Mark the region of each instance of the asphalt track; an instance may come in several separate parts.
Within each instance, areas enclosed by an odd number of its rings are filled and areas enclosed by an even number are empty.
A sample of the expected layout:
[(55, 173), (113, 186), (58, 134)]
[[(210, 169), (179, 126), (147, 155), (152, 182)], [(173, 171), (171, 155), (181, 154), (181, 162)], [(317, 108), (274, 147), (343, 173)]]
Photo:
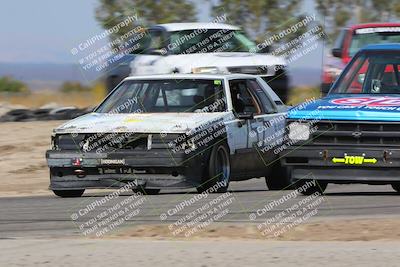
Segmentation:
[[(65, 199), (53, 196), (17, 197), (6, 197), (0, 198), (0, 239), (14, 238), (59, 237), (70, 237), (82, 235), (82, 231), (79, 226), (103, 212), (113, 210), (118, 203), (133, 199), (130, 192), (123, 193), (118, 197), (107, 201), (86, 214), (82, 211), (96, 201), (104, 201), (106, 195), (113, 191), (101, 193), (92, 193), (88, 191), (80, 198), (73, 198)], [(390, 186), (346, 185), (334, 185), (329, 185), (323, 200), (318, 205), (318, 212), (312, 219), (384, 217), (400, 214), (399, 195), (394, 192)], [(259, 223), (265, 221), (267, 217), (272, 217), (306, 197), (299, 195), (287, 201), (287, 196), (293, 191), (268, 191), (263, 179), (254, 179), (247, 181), (231, 183), (229, 195), (225, 194), (223, 200), (232, 199), (229, 203), (225, 203), (229, 209), (228, 213), (217, 221), (235, 223)], [(159, 195), (151, 196), (145, 196), (145, 201), (139, 206), (134, 206), (134, 208), (140, 207), (140, 212), (129, 217), (121, 227), (125, 227), (135, 224), (158, 224), (162, 223), (171, 224), (218, 198), (222, 199), (222, 194), (213, 194), (199, 200), (193, 200), (197, 195), (194, 190), (170, 190), (162, 190)], [(286, 196), (286, 201), (264, 214), (259, 216), (256, 214), (267, 204)], [(181, 205), (186, 200), (191, 200), (192, 204), (176, 211), (177, 206)], [(256, 217), (250, 220), (251, 214)], [(75, 215), (74, 220), (70, 219)]]

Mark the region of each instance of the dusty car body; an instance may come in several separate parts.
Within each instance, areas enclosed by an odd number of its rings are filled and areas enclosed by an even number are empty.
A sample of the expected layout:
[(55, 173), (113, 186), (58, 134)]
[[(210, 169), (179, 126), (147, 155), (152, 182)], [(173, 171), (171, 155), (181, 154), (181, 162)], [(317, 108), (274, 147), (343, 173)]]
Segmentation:
[(276, 160), (276, 155), (268, 152), (260, 154), (257, 148), (274, 141), (265, 138), (284, 128), (286, 107), (279, 98), (265, 82), (257, 76), (238, 74), (227, 75), (184, 74), (129, 77), (113, 90), (107, 97), (93, 112), (68, 122), (55, 129), (52, 139), (52, 149), (46, 152), (46, 156), (50, 172), (50, 189), (60, 196), (80, 196), (87, 188), (118, 188), (131, 182), (134, 188), (148, 194), (158, 193), (161, 188), (169, 187), (178, 188), (196, 187), (201, 193), (218, 183), (222, 185), (217, 191), (226, 191), (230, 181), (266, 176), (271, 167), (268, 163)]

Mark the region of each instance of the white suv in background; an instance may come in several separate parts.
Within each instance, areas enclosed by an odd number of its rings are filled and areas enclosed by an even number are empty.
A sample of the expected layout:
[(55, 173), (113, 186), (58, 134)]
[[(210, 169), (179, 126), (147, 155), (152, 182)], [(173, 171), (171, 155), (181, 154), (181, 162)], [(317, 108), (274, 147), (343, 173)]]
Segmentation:
[(253, 51), (258, 51), (255, 43), (248, 39), (238, 27), (230, 25), (217, 23), (171, 23), (157, 25), (148, 29), (147, 33), (140, 42), (142, 47), (130, 64), (132, 76), (143, 75), (178, 73), (238, 73), (258, 75), (267, 82), (270, 87), (275, 91), (284, 102), (286, 102), (289, 88), (289, 80), (286, 71), (286, 64), (283, 58), (270, 55), (263, 51), (256, 53)]

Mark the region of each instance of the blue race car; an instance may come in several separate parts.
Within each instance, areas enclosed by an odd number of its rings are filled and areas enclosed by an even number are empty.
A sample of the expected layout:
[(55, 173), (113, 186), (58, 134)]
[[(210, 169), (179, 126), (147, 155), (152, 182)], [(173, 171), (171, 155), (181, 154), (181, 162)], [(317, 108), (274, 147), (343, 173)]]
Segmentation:
[(400, 193), (400, 44), (370, 45), (358, 52), (342, 73), (325, 98), (306, 102), (290, 110), (287, 119), (287, 138), (285, 148), (281, 154), (283, 164), (290, 168), (292, 182), (296, 182), (296, 186), (311, 185), (302, 193), (307, 195), (317, 193), (323, 193), (329, 183), (345, 184), (350, 183), (379, 184), (391, 184), (394, 190)]

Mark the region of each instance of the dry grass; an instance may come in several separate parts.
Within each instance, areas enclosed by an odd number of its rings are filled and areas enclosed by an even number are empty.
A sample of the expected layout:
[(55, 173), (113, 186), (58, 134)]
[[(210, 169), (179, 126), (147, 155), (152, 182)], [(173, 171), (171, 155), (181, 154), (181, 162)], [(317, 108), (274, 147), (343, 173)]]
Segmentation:
[(318, 87), (299, 87), (295, 88), (292, 88), (292, 89), (289, 96), (289, 104), (292, 105), (296, 105), (301, 103), (305, 101), (306, 100), (313, 98), (320, 98), (320, 88)]
[(6, 102), (15, 105), (22, 105), (29, 108), (37, 108), (50, 103), (55, 103), (61, 106), (73, 106), (81, 108), (92, 106), (95, 106), (105, 97), (106, 93), (105, 87), (100, 84), (93, 87), (93, 89), (87, 92), (81, 92), (63, 93), (56, 91), (39, 91), (26, 94), (0, 94), (0, 102)]

